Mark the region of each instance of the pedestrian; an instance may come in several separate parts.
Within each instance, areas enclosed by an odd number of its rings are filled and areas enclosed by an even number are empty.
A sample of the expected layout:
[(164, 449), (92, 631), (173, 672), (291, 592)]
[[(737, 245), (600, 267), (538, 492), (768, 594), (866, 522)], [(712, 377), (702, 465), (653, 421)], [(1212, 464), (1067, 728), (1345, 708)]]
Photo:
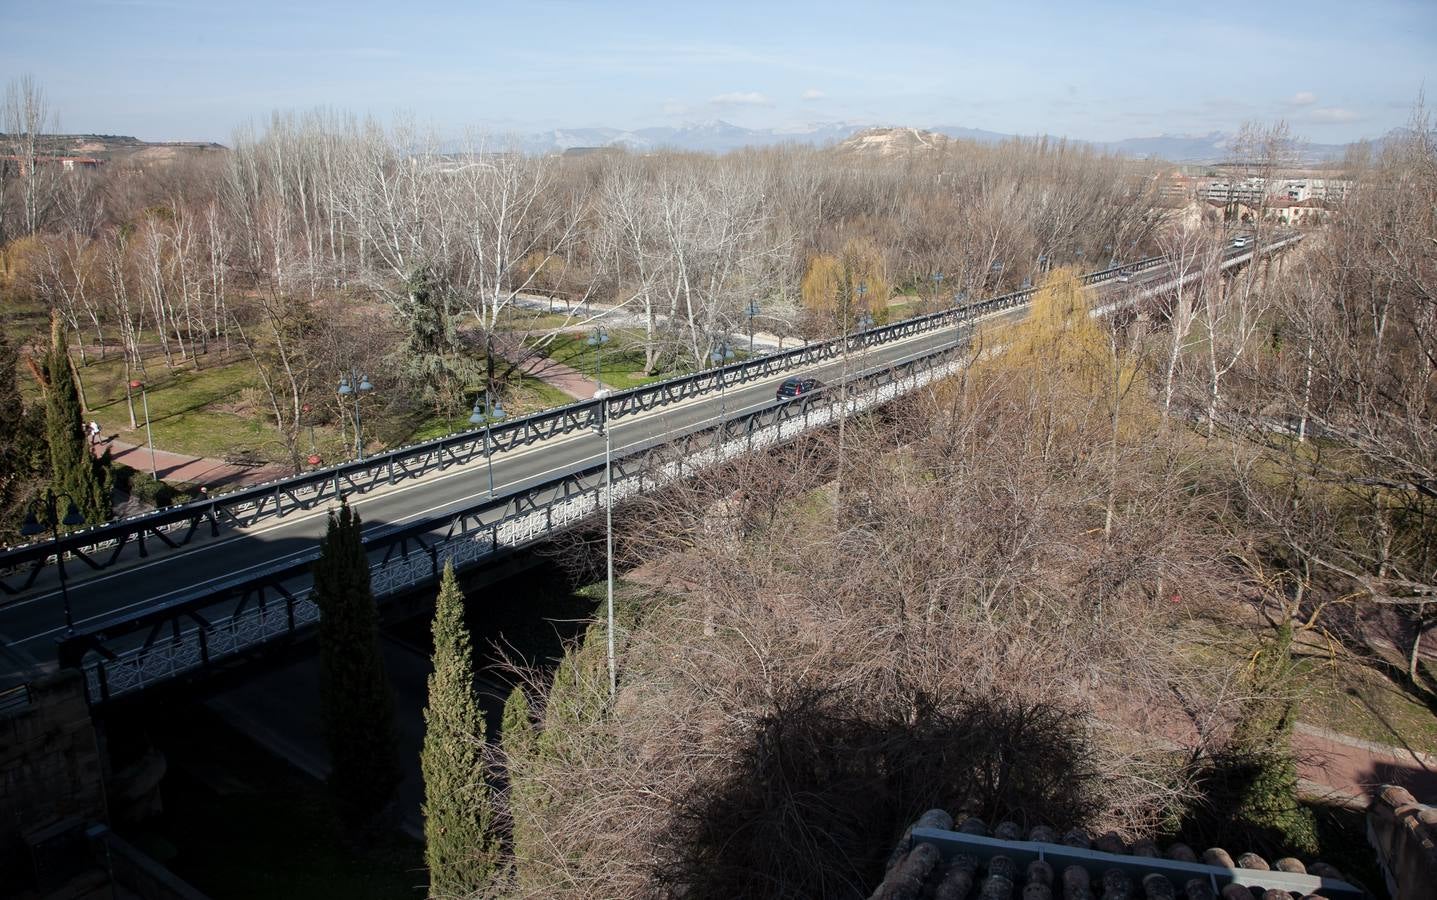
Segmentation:
[(101, 431), (101, 427), (97, 421), (92, 420), (88, 426), (92, 447), (98, 442)]

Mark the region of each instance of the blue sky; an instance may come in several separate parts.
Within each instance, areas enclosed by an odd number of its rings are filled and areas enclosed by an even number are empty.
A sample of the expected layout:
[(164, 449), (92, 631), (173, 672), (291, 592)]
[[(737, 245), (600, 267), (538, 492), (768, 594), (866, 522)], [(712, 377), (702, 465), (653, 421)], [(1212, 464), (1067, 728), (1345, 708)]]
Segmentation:
[(919, 126), (953, 125), (1024, 134), (1044, 132), (1091, 140), (1236, 129), (1244, 120), (1287, 118), (1298, 135), (1324, 143), (1376, 136), (1406, 121), (1420, 90), (1437, 81), (1437, 2), (1433, 0), (1350, 2), (1263, 0), (1038, 3), (902, 2), (608, 2), (604, 0), (318, 2), (141, 0), (0, 0), (0, 80), (29, 72), (44, 86), (65, 130), (133, 134), (148, 139), (227, 139), (237, 124), (275, 111), (323, 106), (389, 118), (402, 111), (455, 136), (471, 125), (502, 132), (603, 125), (630, 128), (721, 119), (749, 127), (787, 127), (830, 121)]

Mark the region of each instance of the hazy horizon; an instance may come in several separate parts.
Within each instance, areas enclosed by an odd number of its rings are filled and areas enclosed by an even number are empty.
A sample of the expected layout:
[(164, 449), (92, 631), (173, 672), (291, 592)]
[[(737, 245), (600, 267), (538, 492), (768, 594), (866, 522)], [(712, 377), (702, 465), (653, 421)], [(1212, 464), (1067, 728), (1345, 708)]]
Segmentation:
[(450, 136), (471, 126), (502, 134), (605, 126), (625, 130), (719, 120), (750, 129), (781, 129), (819, 123), (965, 127), (1012, 134), (1048, 134), (1090, 141), (1234, 131), (1245, 120), (1288, 120), (1295, 135), (1315, 143), (1342, 143), (1379, 136), (1405, 123), (1429, 76), (1437, 72), (1437, 7), (1427, 3), (1384, 0), (1360, 11), (1331, 2), (1266, 4), (1232, 21), (1221, 8), (1195, 10), (1098, 2), (1079, 9), (1031, 2), (977, 10), (936, 3), (804, 3), (687, 8), (648, 3), (614, 4), (553, 0), (480, 12), (418, 1), (389, 16), (381, 5), (314, 2), (289, 6), (266, 0), (231, 9), (164, 0), (94, 0), (60, 6), (14, 7), (0, 40), (6, 78), (29, 73), (42, 84), (66, 132), (130, 134), (147, 140), (228, 140), (236, 127), (276, 111), (329, 107), (388, 120), (402, 111)]

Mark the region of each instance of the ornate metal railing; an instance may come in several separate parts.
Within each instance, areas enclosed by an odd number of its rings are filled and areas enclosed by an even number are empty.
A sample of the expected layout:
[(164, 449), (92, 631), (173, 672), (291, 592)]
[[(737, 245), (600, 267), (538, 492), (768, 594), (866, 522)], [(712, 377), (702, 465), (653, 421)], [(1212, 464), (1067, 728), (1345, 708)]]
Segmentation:
[[(466, 431), (345, 463), (73, 532), (55, 542), (43, 541), (0, 551), (0, 593), (15, 596), (31, 588), (42, 569), (53, 560), (57, 551), (93, 570), (105, 569), (122, 560), (128, 548), (139, 557), (187, 545), (198, 534), (218, 535), (222, 529), (247, 526), (268, 518), (310, 509), (332, 500), (484, 459), (486, 453), (499, 454), (592, 427), (598, 422), (599, 401), (589, 399), (491, 426), (487, 440), (483, 430)], [(755, 357), (725, 366), (610, 394), (610, 418), (620, 419), (726, 388), (832, 360), (843, 353), (843, 337)], [(1037, 289), (1031, 288), (850, 334), (848, 345), (874, 347), (949, 327), (972, 318), (1026, 303)], [(1120, 271), (1141, 271), (1162, 264), (1164, 257), (1152, 258), (1083, 275), (1083, 282), (1093, 284), (1113, 280)]]
[[(316, 623), (320, 614), (311, 596), (311, 568), (318, 549), (276, 568), (206, 588), (135, 615), (122, 616), (81, 630), (60, 645), (61, 664), (84, 670), (92, 702), (105, 702), (217, 664)], [(446, 524), (432, 521), (395, 526), (365, 538), (376, 598), (392, 596), (435, 579), (448, 559), (458, 568), (549, 538), (605, 508), (604, 466), (600, 464), (558, 477), (515, 496), (477, 503), (451, 514)], [(687, 435), (677, 444), (641, 448), (612, 461), (612, 490), (615, 503), (750, 452), (776, 445), (889, 401), (944, 376), (960, 365), (959, 347), (951, 345), (919, 358), (853, 380), (846, 404), (832, 391), (738, 416), (710, 429)]]

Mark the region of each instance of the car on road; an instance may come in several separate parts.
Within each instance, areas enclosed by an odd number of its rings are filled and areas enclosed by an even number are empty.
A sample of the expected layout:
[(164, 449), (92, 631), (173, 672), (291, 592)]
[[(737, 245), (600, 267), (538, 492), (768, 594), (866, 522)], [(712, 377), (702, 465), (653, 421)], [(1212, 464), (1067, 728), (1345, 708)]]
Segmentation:
[(1252, 238), (1245, 236), (1239, 236), (1232, 239), (1232, 246), (1235, 248), (1245, 248), (1250, 242)]
[(1121, 283), (1127, 283), (1131, 281), (1133, 276), (1133, 273), (1129, 271), (1120, 271), (1116, 277), (1116, 280)]
[(776, 399), (780, 401), (789, 400), (821, 390), (824, 384), (816, 378), (803, 376), (797, 376), (785, 379), (778, 388), (776, 394)]

